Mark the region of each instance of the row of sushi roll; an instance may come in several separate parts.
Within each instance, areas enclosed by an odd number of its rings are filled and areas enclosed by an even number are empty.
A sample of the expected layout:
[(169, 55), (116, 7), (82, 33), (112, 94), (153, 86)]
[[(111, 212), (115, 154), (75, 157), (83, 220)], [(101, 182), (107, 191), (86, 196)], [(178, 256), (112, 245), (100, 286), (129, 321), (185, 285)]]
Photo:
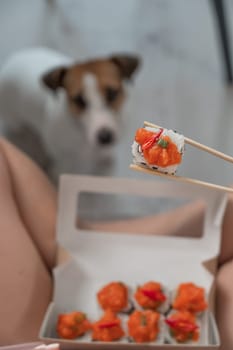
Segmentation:
[(132, 147), (133, 160), (135, 164), (155, 170), (167, 174), (175, 174), (179, 165), (182, 161), (182, 157), (184, 152), (184, 136), (172, 130), (169, 130), (164, 128), (145, 127), (143, 128), (137, 129)]
[[(77, 339), (86, 334), (90, 334), (91, 340), (96, 341), (110, 342), (113, 341), (127, 341), (139, 343), (145, 343), (152, 342), (160, 344), (166, 343), (198, 343), (202, 337), (203, 320), (206, 321), (203, 317), (204, 311), (208, 308), (204, 289), (190, 282), (180, 284), (173, 295), (173, 299), (168, 302), (169, 294), (165, 292), (161, 284), (157, 282), (150, 281), (138, 287), (134, 293), (135, 304), (130, 303), (130, 308), (127, 309), (129, 302), (129, 288), (122, 282), (112, 282), (106, 285), (97, 292), (97, 300), (103, 312), (103, 313), (98, 321), (92, 322), (88, 319), (85, 313), (78, 311), (59, 315), (56, 328), (58, 336), (65, 339)], [(166, 308), (160, 308), (164, 305), (166, 304)]]
[(155, 281), (150, 281), (136, 287), (132, 294), (132, 289), (122, 282), (111, 282), (100, 289), (97, 293), (97, 299), (98, 303), (103, 310), (110, 309), (117, 313), (130, 313), (135, 309), (150, 309), (162, 313), (167, 313), (170, 308), (181, 311), (185, 310), (195, 314), (198, 314), (207, 309), (206, 297), (204, 288), (198, 286), (191, 282), (181, 283), (175, 291), (176, 292), (169, 292), (167, 288), (160, 283)]

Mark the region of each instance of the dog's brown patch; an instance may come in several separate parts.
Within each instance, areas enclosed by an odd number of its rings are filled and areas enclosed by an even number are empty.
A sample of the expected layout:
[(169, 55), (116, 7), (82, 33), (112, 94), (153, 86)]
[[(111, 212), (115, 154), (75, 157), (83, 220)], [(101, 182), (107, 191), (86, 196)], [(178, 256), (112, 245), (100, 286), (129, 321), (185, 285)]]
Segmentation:
[(119, 55), (120, 56), (115, 56), (105, 59), (99, 59), (76, 64), (69, 67), (58, 67), (43, 76), (43, 81), (47, 87), (53, 90), (56, 90), (60, 87), (64, 88), (66, 91), (70, 106), (71, 111), (77, 115), (86, 108), (86, 103), (84, 93), (84, 88), (83, 84), (85, 75), (89, 73), (95, 76), (97, 81), (97, 87), (103, 98), (103, 101), (111, 108), (117, 111), (121, 108), (125, 95), (123, 84), (123, 79), (130, 79), (139, 65), (139, 59), (133, 56)]
[(116, 91), (117, 96), (111, 101), (109, 103), (113, 109), (118, 110), (121, 106), (123, 102), (124, 98), (124, 91), (123, 87), (122, 80), (120, 73), (116, 66), (108, 60), (101, 60), (97, 61), (93, 61), (82, 64), (79, 64), (69, 68), (64, 78), (63, 85), (72, 104), (73, 104), (77, 96), (82, 96), (83, 90), (83, 85), (84, 77), (87, 73), (91, 73), (96, 77), (98, 89), (102, 96), (104, 100), (108, 103), (107, 98), (108, 91)]

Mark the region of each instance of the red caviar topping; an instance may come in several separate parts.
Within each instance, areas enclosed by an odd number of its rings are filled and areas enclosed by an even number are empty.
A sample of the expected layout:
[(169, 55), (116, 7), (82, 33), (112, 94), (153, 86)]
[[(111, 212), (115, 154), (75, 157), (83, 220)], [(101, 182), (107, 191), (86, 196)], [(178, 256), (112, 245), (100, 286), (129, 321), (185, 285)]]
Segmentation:
[(194, 313), (204, 311), (207, 307), (207, 303), (205, 299), (205, 293), (204, 288), (196, 286), (195, 284), (191, 283), (184, 283), (179, 285), (176, 297), (173, 303), (173, 308), (179, 310), (186, 310)]
[(109, 309), (113, 310), (114, 312), (118, 312), (122, 310), (127, 307), (128, 303), (128, 291), (126, 286), (121, 282), (111, 282), (102, 288), (97, 294), (97, 298), (100, 305), (104, 310)]
[(160, 131), (159, 132), (154, 134), (146, 141), (142, 144), (142, 149), (143, 151), (152, 147), (155, 143), (159, 141), (160, 135), (162, 134), (163, 130), (164, 129), (160, 129)]
[(129, 317), (128, 322), (128, 332), (135, 342), (139, 343), (148, 342), (156, 340), (157, 337), (159, 332), (159, 321), (160, 317), (159, 313), (156, 312), (151, 310), (139, 311), (135, 310)]
[(134, 296), (136, 300), (140, 306), (146, 309), (151, 309), (156, 310), (166, 299), (166, 297), (163, 292), (160, 283), (159, 283), (151, 281), (146, 283), (142, 286), (139, 286), (136, 291), (134, 295)]
[(136, 133), (135, 137), (135, 141), (141, 145), (147, 142), (150, 138), (154, 136), (155, 133), (144, 128), (141, 128), (137, 130)]
[(197, 341), (199, 338), (199, 328), (197, 324), (196, 325), (196, 320), (194, 315), (187, 311), (180, 311), (173, 314), (168, 318), (165, 321), (166, 323), (170, 328), (171, 335), (179, 342), (185, 342), (190, 340)]
[(108, 322), (99, 324), (99, 328), (111, 328), (117, 326), (118, 326), (118, 322), (116, 321), (114, 322)]
[(105, 314), (102, 317), (99, 321), (95, 322), (92, 326), (93, 331), (92, 338), (93, 340), (97, 340), (107, 342), (113, 341), (122, 338), (125, 334), (121, 326), (121, 321), (115, 314), (112, 310), (106, 310)]
[(165, 321), (170, 327), (175, 329), (179, 329), (185, 332), (192, 332), (199, 328), (198, 327), (198, 326), (188, 321), (179, 320), (179, 319), (174, 320), (170, 319), (166, 319), (166, 321)]
[(163, 294), (161, 293), (163, 292), (157, 291), (148, 290), (144, 289), (141, 289), (141, 292), (146, 296), (152, 300), (155, 301), (165, 301), (166, 299), (165, 295)]
[(135, 141), (141, 145), (144, 157), (148, 163), (148, 164), (152, 165), (156, 165), (161, 167), (165, 167), (178, 164), (181, 162), (181, 155), (175, 143), (172, 141), (170, 137), (162, 135), (164, 129), (160, 129), (157, 133), (155, 133), (144, 128), (141, 128), (137, 130), (135, 137)]
[(87, 331), (91, 329), (91, 325), (89, 321), (87, 319), (85, 314), (81, 312), (73, 312), (65, 314), (61, 314), (58, 316), (57, 327), (57, 333), (61, 338), (68, 339), (74, 339), (79, 337), (86, 333)]

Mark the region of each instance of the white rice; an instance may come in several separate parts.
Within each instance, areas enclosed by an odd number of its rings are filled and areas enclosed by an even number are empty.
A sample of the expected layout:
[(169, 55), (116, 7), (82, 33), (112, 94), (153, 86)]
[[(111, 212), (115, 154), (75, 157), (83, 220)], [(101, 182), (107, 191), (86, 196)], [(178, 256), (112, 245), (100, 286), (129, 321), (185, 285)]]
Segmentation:
[[(143, 155), (143, 153), (140, 145), (135, 141), (134, 142), (132, 146), (133, 161), (135, 164), (150, 168), (166, 174), (175, 174), (179, 164), (166, 167), (160, 167), (156, 164), (152, 165), (148, 164)], [(162, 136), (169, 136), (173, 143), (175, 143), (181, 155), (183, 155), (184, 149), (184, 136), (175, 132), (176, 131), (165, 129), (163, 129)], [(145, 127), (146, 130), (151, 131), (156, 133), (160, 131), (160, 128)]]

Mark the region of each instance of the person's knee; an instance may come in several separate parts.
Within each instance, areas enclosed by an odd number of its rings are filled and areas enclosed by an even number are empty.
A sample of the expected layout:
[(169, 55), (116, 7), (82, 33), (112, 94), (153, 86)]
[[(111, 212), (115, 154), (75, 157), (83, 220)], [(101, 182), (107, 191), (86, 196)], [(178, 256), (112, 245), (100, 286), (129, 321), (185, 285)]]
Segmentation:
[[(230, 262), (223, 264), (219, 269), (217, 273), (216, 280), (216, 294), (217, 308), (217, 312), (222, 310), (226, 307), (227, 310), (227, 305), (233, 307), (233, 282), (232, 278), (233, 272), (233, 261), (230, 261)], [(232, 314), (232, 318), (233, 320), (233, 316)]]
[(0, 137), (0, 161), (2, 166), (2, 162), (5, 162), (5, 158), (4, 149), (5, 139), (2, 137)]
[(233, 282), (232, 278), (233, 270), (233, 261), (231, 261), (223, 265), (222, 265), (217, 274), (216, 281), (216, 311), (217, 321), (220, 333), (221, 343), (221, 349), (227, 350), (233, 348), (233, 337), (232, 330), (231, 326), (233, 322)]
[(2, 150), (8, 142), (7, 139), (2, 136), (0, 136), (0, 149)]
[(0, 154), (3, 158), (4, 154), (4, 149), (5, 145), (7, 142), (5, 138), (1, 136), (0, 137)]
[(10, 175), (9, 166), (7, 160), (6, 154), (4, 150), (4, 146), (6, 142), (6, 141), (4, 138), (0, 137), (0, 170), (1, 168), (0, 175), (0, 182), (1, 188), (4, 186), (8, 186), (10, 183)]

